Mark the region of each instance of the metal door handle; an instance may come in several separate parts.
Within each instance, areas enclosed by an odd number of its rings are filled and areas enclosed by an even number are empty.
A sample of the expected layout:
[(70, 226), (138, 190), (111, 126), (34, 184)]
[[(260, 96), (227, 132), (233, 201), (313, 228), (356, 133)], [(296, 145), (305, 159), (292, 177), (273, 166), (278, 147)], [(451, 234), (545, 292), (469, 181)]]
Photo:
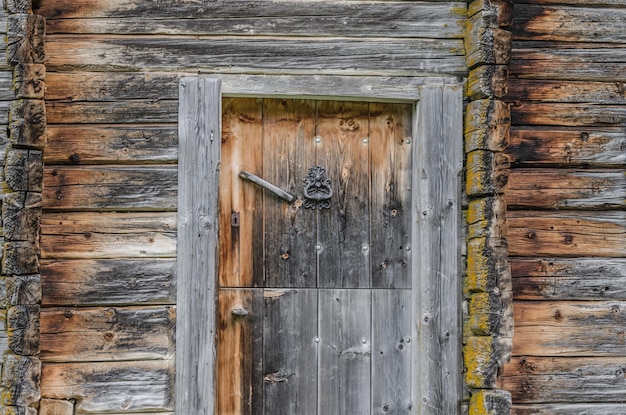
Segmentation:
[(271, 192), (290, 203), (297, 199), (296, 197), (288, 192), (247, 171), (241, 170), (239, 174), (241, 178), (249, 181), (254, 183)]

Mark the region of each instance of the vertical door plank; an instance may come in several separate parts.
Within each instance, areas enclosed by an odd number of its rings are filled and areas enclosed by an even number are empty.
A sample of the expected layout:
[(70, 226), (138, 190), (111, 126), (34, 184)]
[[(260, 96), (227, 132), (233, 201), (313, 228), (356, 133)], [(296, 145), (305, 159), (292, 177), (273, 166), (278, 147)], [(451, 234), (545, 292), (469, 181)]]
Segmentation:
[(264, 413), (273, 415), (310, 414), (317, 414), (317, 344), (315, 340), (317, 333), (317, 290), (313, 289), (296, 290), (292, 289), (280, 289), (276, 290), (264, 290), (264, 355), (263, 359), (264, 401)]
[(263, 293), (261, 289), (220, 289), (218, 297), (218, 322), (217, 371), (217, 414), (240, 414), (247, 415), (261, 413), (262, 404), (262, 355), (263, 341), (262, 336), (263, 326)]
[(371, 338), (371, 291), (350, 289), (320, 289), (319, 294), (319, 335), (320, 339), (319, 362), (319, 414), (366, 414), (370, 412)]
[(371, 244), (370, 253), (372, 272), (372, 288), (411, 288), (410, 267), (410, 241), (411, 199), (410, 194), (411, 146), (415, 145), (412, 141), (412, 104), (384, 104), (370, 103), (371, 182)]
[(411, 291), (399, 289), (372, 290), (372, 410), (372, 414), (386, 415), (391, 414), (410, 414), (412, 405), (411, 396), (411, 360), (413, 341), (411, 327), (412, 318)]
[(412, 401), (419, 402), (425, 414), (438, 414), (459, 413), (461, 399), (460, 364), (460, 254), (461, 236), (459, 224), (460, 218), (460, 184), (462, 165), (461, 97), (459, 87), (446, 87), (442, 86), (423, 87), (419, 107), (419, 146), (414, 147), (413, 192), (414, 204), (419, 220), (413, 222), (412, 237), (414, 246), (412, 260), (415, 268), (414, 295), (413, 304), (417, 305), (417, 338), (414, 365), (416, 395)]
[(326, 168), (334, 191), (331, 208), (319, 210), (318, 237), (321, 248), (318, 255), (318, 277), (319, 287), (331, 288), (340, 287), (370, 287), (369, 256), (369, 136), (368, 103), (325, 101), (318, 105), (318, 125), (317, 134), (321, 140), (317, 147), (317, 164)]
[(218, 209), (218, 186), (221, 134), (221, 80), (207, 78), (181, 78), (179, 85), (179, 119), (178, 214), (178, 238), (176, 366), (176, 412), (182, 414), (194, 414), (205, 415), (212, 414), (214, 409), (215, 307), (215, 286), (218, 257), (217, 219)]
[[(222, 158), (220, 180), (220, 262), (219, 285), (225, 287), (241, 287), (262, 286), (262, 264), (255, 263), (263, 258), (261, 243), (253, 243), (254, 237), (262, 236), (262, 190), (254, 184), (242, 182), (239, 173), (242, 169), (252, 172), (261, 172), (263, 159), (262, 136), (262, 100), (250, 98), (224, 98), (223, 109)], [(233, 224), (233, 214), (239, 216)]]
[[(265, 287), (316, 287), (316, 212), (303, 208), (301, 200), (289, 203), (271, 194), (265, 193)], [(302, 100), (266, 99), (264, 103), (263, 117), (264, 125), (264, 147), (263, 178), (294, 195), (302, 195), (303, 179), (307, 176), (308, 168), (315, 165), (315, 102)]]

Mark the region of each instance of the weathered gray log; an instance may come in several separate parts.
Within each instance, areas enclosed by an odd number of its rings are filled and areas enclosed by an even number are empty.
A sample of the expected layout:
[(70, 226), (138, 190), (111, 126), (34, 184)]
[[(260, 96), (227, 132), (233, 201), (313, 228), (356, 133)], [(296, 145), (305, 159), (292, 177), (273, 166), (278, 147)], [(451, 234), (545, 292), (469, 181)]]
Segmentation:
[(21, 355), (34, 356), (39, 354), (40, 346), (40, 305), (19, 305), (10, 307), (7, 309), (7, 331), (9, 347), (12, 352)]
[(42, 152), (37, 150), (30, 150), (9, 148), (6, 154), (6, 162), (4, 172), (4, 176), (5, 182), (9, 189), (15, 192), (23, 191), (28, 192), (42, 192), (43, 173)]
[(468, 90), (467, 94), (471, 100), (475, 100), (489, 98), (500, 98), (507, 94), (508, 69), (506, 65), (481, 65), (469, 72), (468, 84), (467, 86)]
[(24, 13), (8, 15), (7, 22), (7, 60), (11, 65), (31, 63), (43, 63), (46, 57), (44, 45), (45, 31), (45, 18), (39, 15)]
[(74, 403), (69, 400), (45, 399), (41, 399), (40, 403), (39, 414), (42, 415), (74, 415)]
[(38, 252), (39, 250), (37, 242), (8, 242), (4, 244), (4, 255), (2, 259), (2, 272), (6, 275), (25, 275), (38, 273), (39, 269), (39, 259)]
[(6, 239), (12, 241), (38, 241), (40, 232), (40, 222), (42, 211), (43, 201), (40, 193), (19, 192), (7, 193), (3, 196), (2, 205), (2, 218), (3, 232)]
[(595, 415), (613, 415), (626, 413), (626, 404), (598, 403), (571, 404), (542, 404), (520, 405), (513, 405), (511, 415), (579, 415), (585, 413), (591, 413)]
[(8, 277), (5, 279), (6, 291), (6, 302), (8, 306), (27, 305), (35, 305), (41, 303), (42, 297), (41, 278), (39, 274), (31, 275)]
[(46, 110), (44, 101), (35, 99), (21, 99), (12, 102), (10, 108), (9, 120), (10, 138), (12, 146), (40, 149), (45, 145), (46, 139)]
[(46, 74), (45, 65), (41, 64), (19, 64), (14, 67), (13, 88), (16, 98), (21, 99), (34, 99), (38, 100), (43, 98), (45, 91), (45, 78)]
[(4, 361), (2, 373), (2, 383), (4, 390), (1, 403), (5, 405), (29, 407), (40, 399), (40, 392), (39, 383), (41, 371), (41, 362), (37, 358), (28, 356), (6, 355)]
[(467, 153), (466, 164), (466, 193), (471, 196), (477, 196), (499, 194), (504, 193), (508, 182), (510, 162), (508, 158), (504, 153), (478, 150)]

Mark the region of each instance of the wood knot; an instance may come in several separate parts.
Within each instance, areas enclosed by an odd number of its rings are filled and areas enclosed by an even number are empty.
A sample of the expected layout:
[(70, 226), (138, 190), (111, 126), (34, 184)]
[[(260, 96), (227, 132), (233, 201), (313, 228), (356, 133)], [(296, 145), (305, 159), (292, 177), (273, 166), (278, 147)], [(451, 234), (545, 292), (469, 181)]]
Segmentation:
[(561, 314), (560, 310), (556, 310), (554, 314), (554, 318), (558, 321), (559, 321), (563, 319), (562, 312)]
[(65, 309), (63, 313), (64, 317), (68, 319), (72, 317), (72, 311), (68, 309)]

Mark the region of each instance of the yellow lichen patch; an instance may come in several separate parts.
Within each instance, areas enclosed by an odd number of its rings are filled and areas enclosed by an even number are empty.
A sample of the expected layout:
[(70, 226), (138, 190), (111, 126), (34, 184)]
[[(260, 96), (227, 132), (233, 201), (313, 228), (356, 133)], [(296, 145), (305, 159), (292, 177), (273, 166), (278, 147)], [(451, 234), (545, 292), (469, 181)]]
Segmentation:
[(494, 354), (493, 341), (492, 337), (470, 337), (464, 347), (464, 360), (467, 371), (465, 376), (467, 385), (473, 388), (484, 388), (490, 386), (491, 378), (495, 370), (494, 368), (497, 364), (494, 360), (493, 356)]

